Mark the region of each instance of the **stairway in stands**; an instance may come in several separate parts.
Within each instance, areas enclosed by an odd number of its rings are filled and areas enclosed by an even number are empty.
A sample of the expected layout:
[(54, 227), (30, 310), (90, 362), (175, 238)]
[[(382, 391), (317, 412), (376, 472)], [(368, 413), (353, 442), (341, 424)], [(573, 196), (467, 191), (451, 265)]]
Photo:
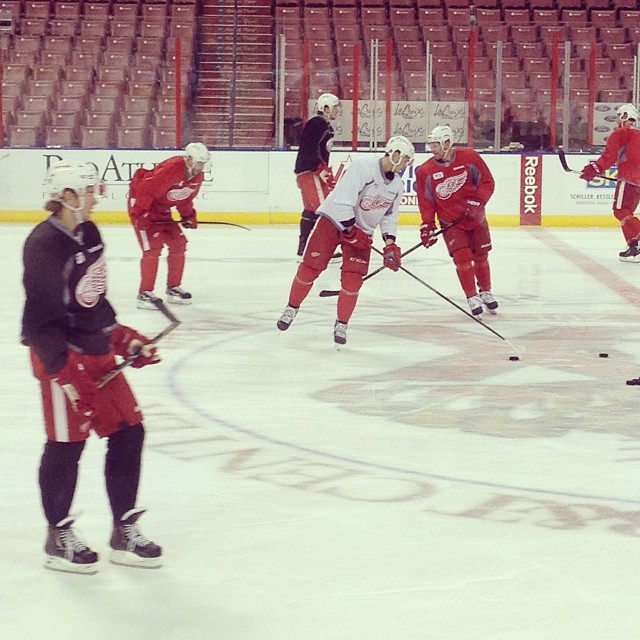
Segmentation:
[(199, 75), (195, 93), (193, 125), (194, 137), (212, 147), (251, 148), (269, 148), (273, 147), (274, 123), (274, 41), (271, 3), (263, 0), (204, 0), (200, 20), (200, 44), (198, 58)]

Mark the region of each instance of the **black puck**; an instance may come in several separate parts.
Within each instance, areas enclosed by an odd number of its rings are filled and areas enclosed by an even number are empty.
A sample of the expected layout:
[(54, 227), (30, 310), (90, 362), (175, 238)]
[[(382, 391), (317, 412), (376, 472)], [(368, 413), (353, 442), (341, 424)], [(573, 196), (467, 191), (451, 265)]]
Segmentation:
[(599, 353), (599, 357), (602, 358), (608, 358), (609, 353)]
[(518, 361), (521, 359), (517, 356), (510, 356), (509, 359), (511, 361)]

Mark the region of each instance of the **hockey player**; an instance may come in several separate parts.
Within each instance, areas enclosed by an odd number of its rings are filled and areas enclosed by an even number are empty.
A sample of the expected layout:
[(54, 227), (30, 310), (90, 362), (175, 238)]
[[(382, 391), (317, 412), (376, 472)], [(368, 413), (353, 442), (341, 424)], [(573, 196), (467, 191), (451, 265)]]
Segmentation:
[(303, 203), (303, 211), (301, 215), (299, 242), (297, 254), (300, 259), (303, 255), (307, 241), (318, 217), (317, 209), (333, 188), (335, 184), (333, 173), (328, 164), (334, 133), (331, 123), (338, 116), (340, 101), (336, 96), (330, 93), (320, 95), (315, 105), (316, 115), (309, 119), (303, 129), (295, 165), (295, 170), (297, 184), (301, 192)]
[(91, 429), (107, 440), (105, 471), (106, 487), (113, 517), (111, 562), (144, 567), (160, 567), (162, 549), (142, 535), (136, 522), (144, 511), (136, 507), (144, 433), (140, 408), (123, 374), (119, 374), (99, 390), (95, 384), (116, 365), (116, 356), (127, 357), (138, 354), (132, 366), (141, 367), (160, 362), (155, 346), (142, 334), (117, 322), (115, 313), (106, 297), (106, 275), (103, 240), (91, 217), (98, 193), (99, 183), (94, 165), (61, 161), (50, 166), (47, 178), (48, 200), (44, 207), (52, 214), (32, 230), (24, 245), (24, 285), (26, 298), (22, 320), (22, 342), (29, 347), (33, 373), (40, 383), (46, 435), (46, 440), (39, 470), (39, 484), (48, 533), (45, 545), (46, 565), (50, 569), (80, 573), (96, 573), (98, 555), (83, 542), (73, 528), (74, 520), (70, 510), (77, 482), (79, 460)]
[(589, 182), (613, 165), (617, 164), (618, 178), (613, 201), (613, 214), (619, 221), (628, 247), (618, 254), (620, 261), (640, 263), (640, 220), (633, 215), (640, 202), (640, 130), (636, 128), (639, 113), (633, 104), (623, 104), (617, 110), (617, 118), (618, 128), (609, 136), (603, 153), (597, 160), (589, 162), (582, 170), (580, 177)]
[(373, 233), (379, 225), (385, 245), (383, 261), (385, 266), (395, 271), (400, 268), (401, 252), (395, 242), (399, 213), (399, 206), (404, 187), (400, 174), (412, 163), (415, 152), (412, 143), (403, 136), (393, 136), (387, 143), (383, 157), (361, 157), (356, 159), (332, 192), (318, 209), (319, 218), (291, 286), (288, 304), (276, 325), (282, 332), (288, 329), (320, 273), (326, 269), (330, 259), (338, 245), (342, 246), (341, 288), (337, 303), (337, 319), (334, 326), (334, 342), (338, 345), (345, 345), (347, 325), (354, 311), (364, 275), (368, 272)]
[(137, 298), (139, 308), (157, 309), (153, 302), (159, 300), (153, 291), (158, 269), (160, 255), (164, 246), (168, 248), (167, 264), (168, 268), (166, 293), (168, 302), (179, 304), (191, 304), (192, 295), (180, 287), (184, 271), (187, 240), (178, 223), (171, 219), (171, 208), (175, 207), (180, 214), (182, 227), (195, 230), (198, 224), (196, 211), (193, 204), (203, 182), (206, 165), (210, 162), (210, 155), (206, 145), (194, 141), (185, 147), (184, 155), (170, 157), (149, 170), (141, 168), (135, 172), (131, 182), (128, 204), (128, 212), (143, 254), (140, 265), (141, 279)]
[(426, 248), (438, 241), (434, 235), (437, 217), (441, 226), (452, 225), (443, 235), (450, 255), (456, 267), (457, 275), (473, 315), (478, 316), (483, 313), (483, 303), (491, 313), (496, 313), (498, 303), (491, 292), (491, 278), (488, 254), (492, 247), (490, 233), (485, 214), (485, 206), (493, 193), (495, 185), (491, 172), (480, 156), (474, 149), (466, 147), (453, 148), (453, 130), (447, 125), (439, 125), (433, 129), (426, 140), (433, 156), (416, 169), (416, 191), (422, 222), (420, 229), (421, 241)]

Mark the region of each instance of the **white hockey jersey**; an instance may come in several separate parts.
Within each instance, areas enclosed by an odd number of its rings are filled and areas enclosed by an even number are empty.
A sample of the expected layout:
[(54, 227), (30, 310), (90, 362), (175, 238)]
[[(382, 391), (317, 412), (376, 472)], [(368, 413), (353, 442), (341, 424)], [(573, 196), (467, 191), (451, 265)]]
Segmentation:
[(398, 223), (400, 202), (404, 189), (404, 183), (397, 173), (390, 181), (382, 172), (381, 157), (360, 157), (355, 159), (333, 190), (319, 207), (317, 213), (328, 218), (341, 230), (345, 229), (345, 222), (355, 219), (357, 226), (371, 236), (379, 225), (381, 232), (395, 237)]

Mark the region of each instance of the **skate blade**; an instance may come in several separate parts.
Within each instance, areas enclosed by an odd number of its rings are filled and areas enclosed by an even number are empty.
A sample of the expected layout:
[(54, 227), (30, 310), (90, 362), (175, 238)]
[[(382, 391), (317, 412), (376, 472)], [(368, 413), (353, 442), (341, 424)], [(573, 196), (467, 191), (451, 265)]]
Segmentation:
[(82, 564), (74, 563), (62, 558), (54, 556), (48, 556), (44, 564), (45, 568), (55, 571), (87, 575), (95, 575), (98, 571), (98, 563)]
[(192, 304), (192, 300), (190, 299), (185, 299), (173, 297), (168, 297), (167, 300), (170, 304), (181, 305), (188, 305)]
[(137, 308), (141, 309), (150, 310), (154, 310), (158, 311), (159, 310), (157, 306), (150, 302), (142, 301), (138, 301), (137, 304)]
[(143, 558), (132, 552), (115, 550), (112, 550), (109, 559), (110, 562), (117, 565), (149, 569), (161, 568), (162, 564), (162, 556), (153, 558)]

